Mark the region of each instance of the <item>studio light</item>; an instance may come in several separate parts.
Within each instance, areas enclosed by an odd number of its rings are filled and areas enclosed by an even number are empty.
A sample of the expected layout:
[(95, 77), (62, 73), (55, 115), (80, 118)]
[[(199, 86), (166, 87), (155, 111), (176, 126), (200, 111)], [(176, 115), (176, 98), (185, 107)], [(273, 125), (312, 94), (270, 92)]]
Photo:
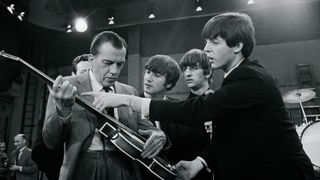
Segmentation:
[(196, 12), (199, 12), (203, 10), (203, 1), (201, 0), (196, 0), (195, 2)]
[(7, 7), (7, 10), (12, 14), (14, 14), (14, 9), (15, 11), (14, 4), (9, 4), (11, 5)]
[(65, 27), (65, 31), (68, 33), (71, 33), (72, 31), (72, 25), (70, 24), (68, 24), (66, 28)]
[(248, 0), (247, 4), (250, 5), (255, 4), (255, 1), (253, 0)]
[(155, 17), (154, 13), (150, 13), (148, 17), (150, 19), (154, 19)]
[(116, 23), (115, 22), (114, 9), (108, 8), (110, 9), (106, 9), (106, 12), (108, 25), (112, 25)]
[(155, 2), (154, 2), (150, 0), (148, 1), (147, 2), (147, 9), (148, 19), (154, 19), (156, 17), (155, 14)]
[(112, 16), (108, 18), (108, 22), (109, 20), (108, 24), (111, 25), (115, 24), (114, 17)]
[(17, 16), (20, 21), (23, 21), (25, 13), (26, 12), (19, 12), (21, 13)]
[(88, 27), (86, 19), (82, 18), (77, 18), (75, 21), (75, 29), (79, 32), (84, 32), (86, 31)]

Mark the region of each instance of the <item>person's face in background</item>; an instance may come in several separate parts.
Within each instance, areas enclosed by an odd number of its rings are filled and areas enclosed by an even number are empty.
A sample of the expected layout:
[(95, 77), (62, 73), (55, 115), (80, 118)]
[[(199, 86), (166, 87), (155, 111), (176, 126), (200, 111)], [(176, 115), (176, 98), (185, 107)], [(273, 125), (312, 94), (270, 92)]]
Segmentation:
[(203, 69), (198, 66), (185, 66), (182, 71), (185, 81), (187, 85), (190, 89), (197, 90), (203, 87), (207, 84), (208, 84), (208, 78), (210, 77), (210, 73), (209, 75), (205, 75)]
[(6, 146), (4, 142), (1, 142), (0, 145), (0, 152), (5, 152)]
[(76, 70), (76, 75), (82, 74), (88, 71), (91, 66), (91, 63), (88, 61), (80, 61), (77, 65), (76, 67), (77, 71)]
[(146, 70), (144, 76), (144, 92), (152, 96), (154, 96), (158, 94), (164, 94), (166, 91), (166, 84), (165, 86), (166, 80), (166, 76), (164, 75), (158, 74), (160, 73), (155, 73), (149, 70)]
[(24, 147), (26, 143), (26, 140), (20, 136), (16, 136), (14, 139), (14, 144), (16, 147), (16, 149), (20, 149)]
[(101, 44), (99, 48), (99, 53), (96, 55), (90, 55), (89, 61), (90, 61), (92, 68), (93, 73), (95, 77), (100, 84), (105, 87), (108, 87), (113, 86), (118, 77), (125, 62), (126, 50), (126, 48), (118, 49), (114, 48), (109, 42), (104, 42), (106, 43)]
[(211, 68), (216, 69), (221, 69), (225, 72), (228, 72), (232, 67), (232, 63), (234, 62), (236, 55), (235, 51), (234, 53), (234, 48), (230, 47), (226, 44), (226, 41), (219, 36), (217, 38), (208, 40), (207, 38), (206, 43), (204, 50), (207, 54), (208, 58), (209, 57), (211, 65)]

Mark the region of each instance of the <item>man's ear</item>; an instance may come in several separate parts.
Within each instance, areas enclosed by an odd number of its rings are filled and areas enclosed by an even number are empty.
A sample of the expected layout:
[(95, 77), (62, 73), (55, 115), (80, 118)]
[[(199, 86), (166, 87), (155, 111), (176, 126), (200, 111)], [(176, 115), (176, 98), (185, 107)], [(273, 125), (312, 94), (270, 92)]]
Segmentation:
[(88, 54), (88, 60), (89, 62), (93, 61), (94, 58), (92, 54)]
[(211, 76), (213, 72), (213, 71), (210, 67), (209, 73), (206, 75), (205, 76), (206, 79), (209, 79)]
[(170, 89), (172, 86), (171, 82), (170, 84), (166, 84), (165, 87), (166, 89)]
[(234, 49), (234, 53), (236, 54), (240, 53), (243, 47), (243, 43), (241, 42), (237, 43), (236, 46), (232, 49)]

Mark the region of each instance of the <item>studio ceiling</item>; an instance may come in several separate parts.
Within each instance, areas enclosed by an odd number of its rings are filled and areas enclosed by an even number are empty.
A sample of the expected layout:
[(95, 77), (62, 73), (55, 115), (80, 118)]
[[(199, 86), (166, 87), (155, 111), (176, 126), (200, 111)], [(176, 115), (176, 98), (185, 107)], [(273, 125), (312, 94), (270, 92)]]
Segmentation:
[[(74, 17), (81, 16), (87, 18), (89, 25), (89, 30), (95, 30), (134, 25), (137, 24), (151, 23), (197, 17), (213, 15), (219, 12), (230, 11), (241, 11), (251, 9), (255, 9), (273, 6), (278, 6), (282, 4), (310, 2), (316, 0), (255, 0), (256, 3), (252, 5), (247, 4), (248, 0), (201, 0), (203, 5), (203, 11), (199, 12), (195, 12), (195, 4), (196, 0), (29, 0), (29, 12), (28, 21), (34, 24), (47, 28), (57, 30), (64, 30), (66, 24), (71, 22)], [(107, 17), (111, 12), (114, 15), (116, 24), (112, 26), (107, 24)], [(156, 18), (151, 20), (147, 18), (150, 9), (153, 9), (156, 16)]]

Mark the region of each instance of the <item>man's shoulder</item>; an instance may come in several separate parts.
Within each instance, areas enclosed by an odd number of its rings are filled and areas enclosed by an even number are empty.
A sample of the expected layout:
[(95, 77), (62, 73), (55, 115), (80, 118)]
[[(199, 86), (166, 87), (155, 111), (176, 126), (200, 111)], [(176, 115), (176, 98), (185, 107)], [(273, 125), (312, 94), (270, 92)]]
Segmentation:
[(179, 100), (179, 99), (167, 96), (166, 95), (166, 100), (176, 102), (180, 101)]
[(74, 75), (76, 76), (64, 76), (63, 79), (65, 81), (69, 81), (70, 83), (75, 81), (78, 77), (78, 75)]
[(115, 86), (116, 92), (120, 93), (124, 93), (127, 94), (125, 93), (137, 95), (137, 93), (136, 89), (132, 86), (119, 82), (115, 82)]

